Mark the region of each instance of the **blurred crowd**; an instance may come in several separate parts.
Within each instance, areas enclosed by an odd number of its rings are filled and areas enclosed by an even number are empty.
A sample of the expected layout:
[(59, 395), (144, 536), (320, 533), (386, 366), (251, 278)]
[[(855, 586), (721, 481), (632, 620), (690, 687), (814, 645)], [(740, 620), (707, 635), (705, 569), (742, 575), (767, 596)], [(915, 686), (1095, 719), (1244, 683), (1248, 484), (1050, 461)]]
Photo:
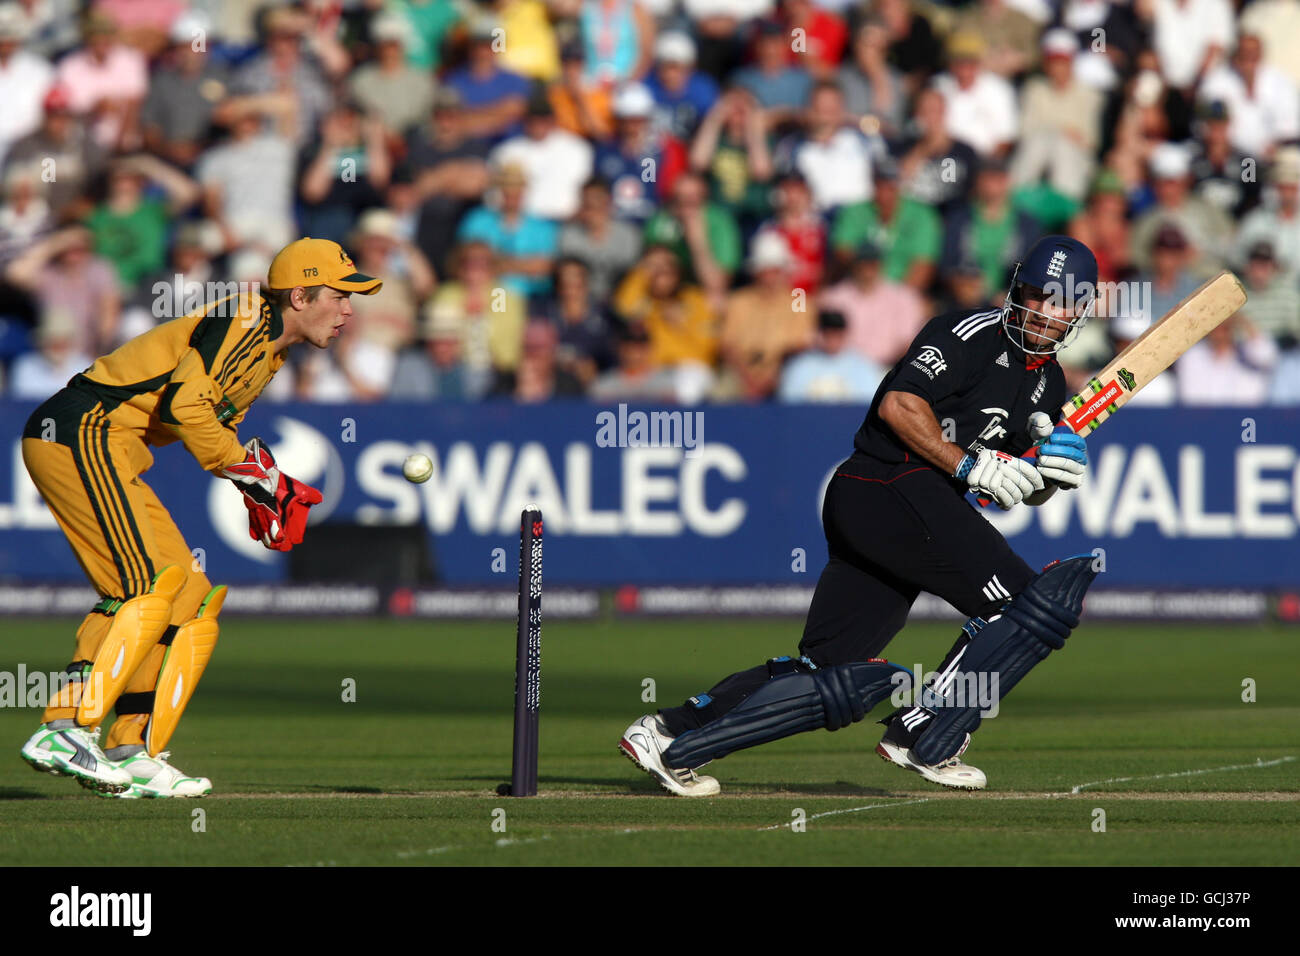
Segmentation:
[(668, 402), (865, 401), (932, 314), (1001, 304), (1015, 259), (1042, 233), (1068, 232), (1096, 251), (1102, 279), (1097, 316), (1061, 358), (1074, 387), (1217, 269), (1235, 269), (1251, 295), (1248, 304), (1139, 398), (1156, 404), (1300, 403), (1300, 0), (373, 0), (96, 0), (7, 0), (0, 12), (0, 395), (43, 399), (106, 350), (243, 283), (262, 283), (273, 252), (302, 234), (343, 242), (361, 271), (385, 278), (379, 295), (352, 297), (354, 315), (334, 349), (295, 354), (265, 396), (324, 402), (596, 399)]

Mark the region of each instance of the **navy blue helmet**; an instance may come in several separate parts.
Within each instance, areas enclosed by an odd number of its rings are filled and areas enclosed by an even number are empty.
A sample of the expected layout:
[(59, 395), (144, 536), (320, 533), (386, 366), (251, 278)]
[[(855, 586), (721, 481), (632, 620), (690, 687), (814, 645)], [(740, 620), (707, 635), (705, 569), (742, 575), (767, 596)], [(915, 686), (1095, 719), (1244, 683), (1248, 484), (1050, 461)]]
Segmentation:
[(1064, 235), (1049, 235), (1036, 241), (1015, 268), (1002, 314), (1003, 327), (1010, 339), (1026, 354), (1039, 355), (1055, 354), (1068, 344), (1091, 316), (1096, 304), (1098, 269), (1095, 256), (1082, 242)]

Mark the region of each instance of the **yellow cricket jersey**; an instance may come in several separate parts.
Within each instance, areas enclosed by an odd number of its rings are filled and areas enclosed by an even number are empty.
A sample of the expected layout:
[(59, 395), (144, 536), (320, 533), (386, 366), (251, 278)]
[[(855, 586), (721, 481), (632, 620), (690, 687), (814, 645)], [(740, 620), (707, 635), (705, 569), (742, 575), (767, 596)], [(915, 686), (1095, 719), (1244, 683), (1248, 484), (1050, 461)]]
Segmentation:
[[(158, 447), (180, 440), (205, 470), (215, 474), (246, 456), (235, 430), (250, 406), (285, 360), (285, 353), (275, 354), (268, 346), (283, 333), (282, 318), (269, 302), (257, 295), (242, 300), (236, 294), (207, 304), (200, 310), (161, 324), (102, 357), (31, 414), (23, 435), (73, 446), (83, 417), (92, 412), (111, 429), (136, 436), (143, 445)], [(140, 447), (138, 471), (148, 467), (153, 458)]]

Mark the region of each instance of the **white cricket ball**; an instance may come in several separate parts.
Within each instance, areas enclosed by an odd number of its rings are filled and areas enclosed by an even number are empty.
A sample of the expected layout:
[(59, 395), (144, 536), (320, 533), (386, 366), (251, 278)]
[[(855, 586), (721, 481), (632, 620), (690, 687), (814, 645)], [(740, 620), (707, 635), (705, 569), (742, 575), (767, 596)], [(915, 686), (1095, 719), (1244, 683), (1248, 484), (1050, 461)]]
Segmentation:
[(407, 457), (403, 464), (403, 473), (405, 478), (412, 483), (422, 483), (430, 479), (433, 469), (433, 463), (427, 455), (421, 454), (414, 454)]

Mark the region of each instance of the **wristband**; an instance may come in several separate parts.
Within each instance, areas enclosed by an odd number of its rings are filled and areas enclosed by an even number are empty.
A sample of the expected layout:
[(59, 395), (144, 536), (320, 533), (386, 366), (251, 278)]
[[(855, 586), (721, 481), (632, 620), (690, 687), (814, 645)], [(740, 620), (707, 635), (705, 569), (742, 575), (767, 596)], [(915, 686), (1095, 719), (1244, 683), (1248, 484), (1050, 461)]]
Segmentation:
[(975, 463), (975, 459), (971, 455), (967, 454), (962, 458), (952, 476), (959, 480), (965, 480)]

